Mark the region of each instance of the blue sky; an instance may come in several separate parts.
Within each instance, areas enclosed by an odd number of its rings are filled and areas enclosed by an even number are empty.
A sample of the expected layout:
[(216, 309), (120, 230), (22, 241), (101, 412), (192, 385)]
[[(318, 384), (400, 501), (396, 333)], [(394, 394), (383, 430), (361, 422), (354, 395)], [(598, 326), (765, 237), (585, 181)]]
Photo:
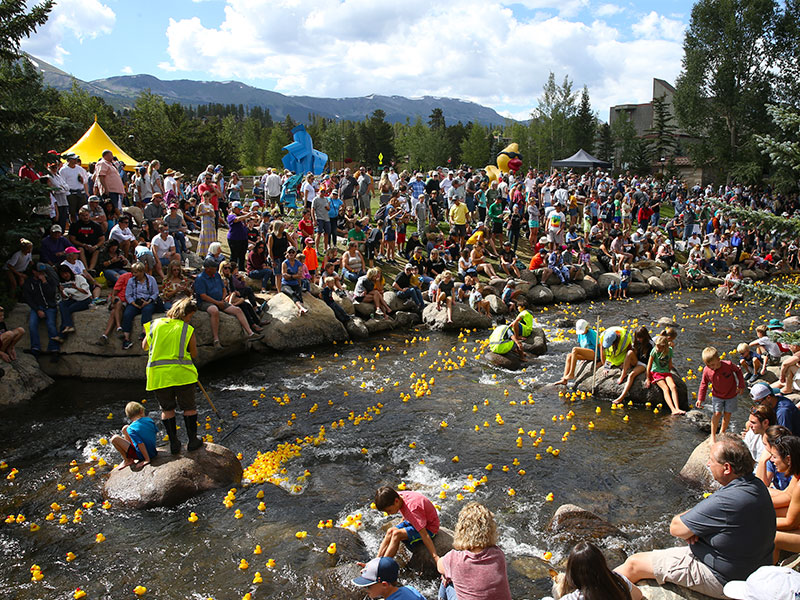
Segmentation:
[(581, 0), (440, 0), (406, 0), (402, 2), (364, 0), (171, 0), (167, 2), (118, 0), (58, 0), (50, 22), (22, 45), (27, 51), (85, 80), (135, 73), (147, 73), (163, 79), (236, 80), (286, 94), (340, 97), (382, 94), (447, 96), (471, 100), (494, 108), (503, 114), (524, 119), (534, 109), (550, 70), (560, 80), (568, 74), (577, 88), (588, 85), (594, 109), (605, 119), (611, 104), (649, 101), (654, 76), (672, 82), (680, 71), (683, 35), (693, 4), (687, 0), (628, 2)]

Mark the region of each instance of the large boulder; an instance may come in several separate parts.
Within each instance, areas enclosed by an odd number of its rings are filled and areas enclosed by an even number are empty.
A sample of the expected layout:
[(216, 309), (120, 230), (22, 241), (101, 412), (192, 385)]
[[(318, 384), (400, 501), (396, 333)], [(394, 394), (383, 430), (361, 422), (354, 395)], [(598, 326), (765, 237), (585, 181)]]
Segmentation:
[(104, 485), (104, 497), (128, 507), (140, 509), (175, 506), (201, 493), (213, 489), (240, 484), (243, 472), (242, 466), (234, 453), (229, 449), (216, 444), (205, 443), (203, 447), (197, 450), (172, 456), (167, 448), (162, 448), (152, 463), (136, 470), (129, 468), (112, 470)]
[(446, 306), (442, 305), (440, 309), (435, 302), (427, 305), (423, 311), (423, 322), (428, 325), (431, 329), (438, 330), (457, 330), (469, 328), (485, 329), (491, 326), (491, 318), (480, 314), (465, 304), (457, 302), (452, 305), (452, 322), (447, 322), (447, 313)]
[(693, 451), (680, 472), (681, 477), (691, 483), (703, 489), (710, 490), (718, 489), (719, 485), (714, 479), (707, 465), (710, 454), (711, 441), (709, 437), (698, 445)]
[[(405, 545), (401, 544), (395, 559), (398, 563), (401, 569), (412, 571), (422, 578), (431, 580), (439, 578), (439, 574), (432, 556), (423, 543), (419, 542), (412, 546), (413, 550), (409, 550)], [(441, 526), (433, 541), (438, 556), (443, 556), (452, 549), (453, 539), (453, 531)], [(400, 521), (395, 521), (388, 526), (395, 526)]]
[(517, 353), (513, 350), (504, 354), (499, 354), (489, 351), (486, 352), (485, 357), (488, 362), (497, 367), (509, 370), (515, 371), (520, 369), (522, 365), (521, 359)]
[(397, 293), (394, 291), (385, 291), (383, 295), (384, 301), (392, 311), (398, 311), (415, 312), (420, 310), (417, 304), (410, 298), (404, 300), (398, 297)]
[(354, 317), (346, 324), (346, 329), (351, 339), (356, 340), (363, 340), (368, 338), (370, 333), (363, 319), (359, 317)]
[(370, 334), (374, 334), (380, 332), (392, 330), (395, 326), (395, 321), (389, 317), (377, 317), (365, 321), (365, 325)]
[(4, 373), (0, 377), (0, 407), (14, 406), (24, 403), (32, 398), (38, 393), (53, 384), (53, 379), (42, 371), (36, 358), (31, 355), (23, 353), (20, 349), (17, 359), (10, 363), (0, 362), (0, 369)]
[[(647, 377), (643, 374), (635, 379), (631, 389), (626, 397), (625, 402), (631, 401), (635, 404), (644, 405), (649, 401), (654, 408), (659, 404), (663, 404), (661, 414), (669, 414), (669, 410), (664, 400), (663, 393), (657, 385), (652, 385), (648, 388), (643, 387)], [(596, 398), (611, 400), (617, 398), (624, 388), (625, 383), (619, 384), (618, 380), (622, 371), (618, 368), (607, 369), (603, 367), (598, 367), (596, 377), (597, 377), (594, 394)], [(679, 405), (682, 410), (688, 410), (688, 393), (686, 385), (679, 376), (673, 373), (673, 377), (679, 397)], [(585, 374), (577, 380), (577, 386), (580, 391), (588, 392), (592, 391), (592, 374), (588, 369)]]
[(335, 293), (332, 297), (335, 302), (344, 309), (347, 314), (351, 315), (355, 314), (354, 304), (348, 295), (341, 296)]
[(630, 281), (628, 288), (628, 295), (633, 296), (649, 294), (651, 290), (650, 284), (644, 282)]
[(371, 315), (375, 313), (376, 309), (375, 304), (368, 302), (355, 302), (354, 305), (354, 314), (364, 319), (368, 319)]
[(422, 321), (420, 314), (417, 312), (398, 311), (392, 314), (392, 316), (395, 322), (395, 328), (409, 329), (421, 323)]
[(605, 273), (600, 275), (598, 279), (598, 284), (602, 290), (607, 290), (608, 287), (612, 282), (618, 285), (620, 282), (620, 276), (616, 273)]
[(561, 302), (572, 303), (581, 302), (585, 300), (587, 296), (585, 291), (580, 285), (573, 283), (569, 284), (557, 285), (551, 288), (555, 302)]
[(532, 331), (531, 335), (521, 341), (524, 352), (539, 356), (547, 353), (547, 338), (543, 328), (535, 327)]
[(598, 284), (597, 280), (592, 277), (587, 275), (582, 280), (576, 283), (583, 289), (586, 294), (586, 298), (591, 300), (596, 298), (600, 296), (601, 290)]
[[(113, 334), (106, 343), (99, 343), (99, 336), (105, 329), (109, 314), (103, 305), (74, 313), (76, 332), (67, 336), (59, 355), (51, 357), (42, 354), (38, 360), (41, 370), (51, 377), (73, 377), (92, 380), (144, 380), (147, 355), (138, 341), (142, 328), (139, 316), (134, 320), (131, 335), (133, 347), (127, 350), (122, 350), (120, 338)], [(238, 321), (232, 315), (220, 314), (219, 336), (223, 348), (214, 348), (209, 316), (204, 312), (197, 312), (190, 322), (194, 328), (198, 354), (195, 364), (200, 367), (216, 360), (244, 353), (247, 349), (245, 338)], [(27, 305), (17, 305), (8, 316), (7, 321), (10, 327), (27, 326), (29, 311)], [(20, 351), (31, 346), (27, 334), (17, 346)], [(46, 328), (43, 323), (40, 327), (40, 339), (47, 340)], [(154, 318), (161, 318), (164, 314), (156, 314)]]
[(652, 276), (648, 277), (647, 282), (652, 290), (656, 292), (665, 292), (666, 288), (664, 284), (658, 276)]
[(489, 302), (489, 306), (491, 314), (500, 315), (504, 315), (508, 313), (508, 308), (505, 303), (499, 296), (495, 295), (488, 295), (485, 299)]
[(659, 278), (664, 286), (665, 291), (673, 291), (677, 290), (681, 287), (679, 283), (671, 273), (665, 271)]
[(708, 596), (674, 584), (666, 583), (661, 587), (653, 580), (642, 580), (636, 584), (642, 593), (644, 598), (648, 600), (711, 600)]
[(551, 519), (547, 527), (548, 532), (557, 535), (573, 543), (582, 540), (596, 541), (608, 536), (626, 537), (622, 531), (596, 514), (581, 507), (571, 504), (566, 504), (559, 507)]
[(532, 271), (525, 269), (521, 270), (521, 278), (523, 281), (528, 282), (531, 286), (535, 285), (538, 281), (536, 274)]
[(271, 320), (263, 329), (264, 336), (263, 342), (267, 347), (277, 350), (300, 348), (348, 339), (348, 334), (341, 322), (337, 320), (332, 310), (322, 301), (306, 293), (303, 297), (303, 302), (308, 312), (301, 315), (291, 298), (284, 294), (277, 294), (270, 299), (268, 305), (268, 310)]
[(531, 303), (535, 305), (548, 305), (554, 303), (554, 296), (552, 290), (548, 287), (540, 284), (532, 287), (527, 292), (526, 296)]

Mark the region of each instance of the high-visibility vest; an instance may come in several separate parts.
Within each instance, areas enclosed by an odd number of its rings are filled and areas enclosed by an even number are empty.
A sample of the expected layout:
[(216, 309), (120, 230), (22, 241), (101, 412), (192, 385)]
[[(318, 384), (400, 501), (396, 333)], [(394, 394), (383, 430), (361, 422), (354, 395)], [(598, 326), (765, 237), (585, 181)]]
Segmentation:
[(511, 338), (512, 333), (510, 327), (507, 325), (502, 325), (495, 328), (489, 338), (489, 350), (496, 354), (504, 354), (509, 352), (515, 344)]
[(527, 337), (531, 335), (533, 328), (533, 315), (527, 310), (522, 310), (519, 314), (522, 318), (521, 322), (522, 332), (522, 337)]
[(632, 341), (630, 333), (627, 329), (620, 327), (612, 327), (604, 332), (604, 336), (615, 330), (619, 337), (616, 343), (610, 348), (605, 349), (605, 357), (607, 362), (614, 366), (619, 366), (623, 363), (629, 347)]
[(179, 319), (161, 318), (144, 325), (147, 341), (149, 348), (148, 361), (146, 369), (147, 381), (146, 389), (150, 391), (175, 386), (190, 384), (198, 381), (198, 374), (188, 350), (188, 344), (194, 330), (189, 324)]

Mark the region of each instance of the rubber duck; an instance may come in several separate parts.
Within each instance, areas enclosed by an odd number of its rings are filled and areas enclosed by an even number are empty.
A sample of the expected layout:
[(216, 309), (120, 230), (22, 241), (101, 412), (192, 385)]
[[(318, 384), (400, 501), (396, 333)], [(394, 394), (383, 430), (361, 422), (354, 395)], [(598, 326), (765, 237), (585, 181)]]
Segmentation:
[(78, 588), (73, 592), (73, 597), (75, 600), (79, 600), (85, 597), (86, 596), (86, 592), (80, 588)]
[(307, 531), (298, 531), (297, 533), (296, 531), (295, 537), (298, 539), (302, 539), (306, 538), (307, 534)]
[(543, 558), (544, 560), (549, 561), (552, 559), (552, 552), (548, 551), (546, 551), (545, 553), (544, 551)]
[(105, 541), (106, 539), (106, 537), (101, 533), (97, 533), (96, 536), (95, 541), (96, 539), (96, 543), (101, 543)]
[(507, 490), (507, 494), (512, 497), (516, 495), (516, 492), (514, 488), (510, 488)]
[(132, 590), (135, 595), (140, 597), (147, 593), (147, 588), (143, 586), (139, 585)]
[(263, 490), (258, 490), (260, 491), (256, 494), (256, 498), (258, 499), (260, 499), (264, 498), (265, 493)]
[(254, 555), (258, 555), (262, 554), (262, 548), (260, 545), (256, 545), (256, 546), (253, 552)]
[(329, 545), (326, 550), (328, 554), (332, 555), (336, 554), (337, 550), (336, 543), (334, 542)]
[(263, 579), (260, 572), (256, 572), (253, 579), (252, 583), (255, 584), (259, 584), (263, 582)]
[(266, 567), (271, 569), (275, 568), (276, 563), (274, 559), (271, 558), (267, 560), (265, 564)]
[(107, 420), (112, 420), (113, 418), (113, 413), (109, 413), (107, 417), (106, 416)]
[(76, 556), (73, 552), (67, 552), (66, 555), (66, 560), (67, 562), (71, 562), (75, 560)]
[(247, 570), (249, 567), (249, 563), (243, 558), (242, 558), (239, 563), (238, 568), (241, 570)]
[(546, 502), (553, 502), (554, 500), (554, 494), (551, 492), (547, 494), (546, 499), (545, 497)]

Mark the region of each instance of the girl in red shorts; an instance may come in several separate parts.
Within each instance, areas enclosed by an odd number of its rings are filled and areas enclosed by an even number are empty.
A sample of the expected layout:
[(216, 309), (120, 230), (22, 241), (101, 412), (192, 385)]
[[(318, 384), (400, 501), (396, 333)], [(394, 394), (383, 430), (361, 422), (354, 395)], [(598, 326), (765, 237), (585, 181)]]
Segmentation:
[(673, 350), (670, 346), (668, 337), (660, 335), (655, 338), (655, 345), (650, 354), (647, 366), (647, 380), (644, 387), (649, 387), (654, 381), (662, 391), (665, 400), (671, 411), (672, 415), (684, 415), (685, 411), (680, 410), (677, 390), (671, 373), (673, 366), (672, 362)]

